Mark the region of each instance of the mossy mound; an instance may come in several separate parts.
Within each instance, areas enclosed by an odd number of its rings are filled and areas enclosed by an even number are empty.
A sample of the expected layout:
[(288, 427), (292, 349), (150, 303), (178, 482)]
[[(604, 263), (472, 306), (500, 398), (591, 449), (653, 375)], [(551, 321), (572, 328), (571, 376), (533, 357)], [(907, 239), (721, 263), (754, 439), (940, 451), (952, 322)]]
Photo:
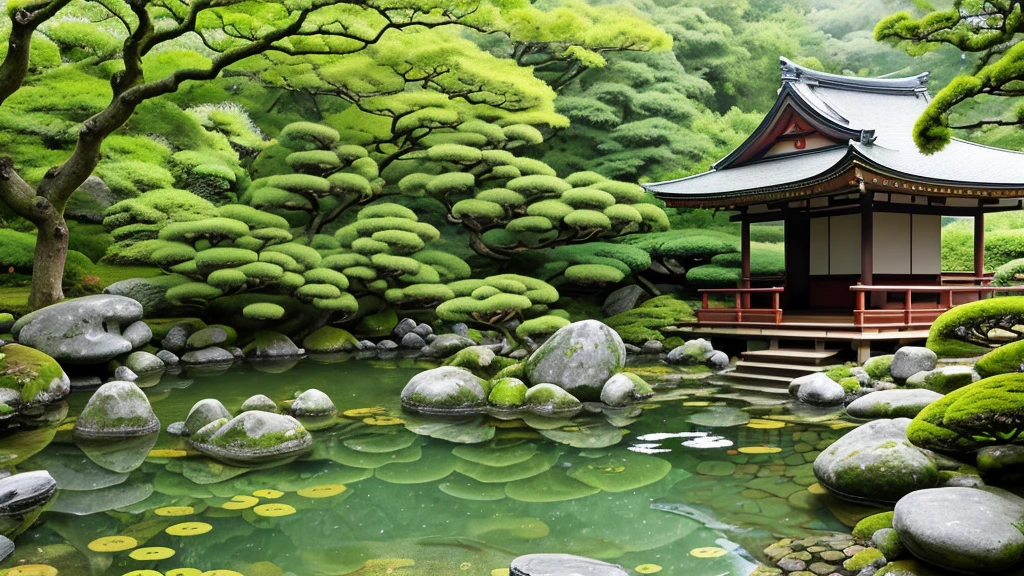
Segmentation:
[(977, 361), (975, 368), (982, 377), (988, 377), (1003, 374), (1019, 372), (1022, 364), (1024, 364), (1024, 339), (1006, 344), (987, 353)]
[(197, 449), (229, 465), (252, 465), (292, 459), (308, 451), (312, 445), (312, 438), (307, 430), (296, 420), (289, 416), (260, 411), (247, 411), (226, 422), (219, 421), (208, 424), (209, 432), (204, 428), (190, 438), (189, 443)]
[(74, 424), (74, 434), (89, 438), (128, 437), (142, 436), (158, 431), (161, 425), (154, 413), (144, 392), (133, 383), (122, 381), (111, 381), (99, 387), (91, 397)]
[(12, 397), (11, 402), (20, 405), (35, 405), (48, 404), (62, 399), (70, 393), (70, 381), (58, 363), (48, 355), (35, 349), (17, 344), (8, 344), (0, 347), (0, 387), (17, 391), (19, 396), (16, 402)]
[(926, 346), (942, 357), (965, 357), (978, 356), (986, 353), (991, 349), (989, 335), (995, 329), (1009, 330), (1014, 326), (1024, 324), (1024, 297), (1016, 296), (1008, 296), (973, 302), (957, 306), (940, 315), (931, 326)]
[(306, 337), (302, 342), (303, 347), (307, 352), (318, 353), (332, 353), (358, 350), (359, 340), (346, 330), (329, 326), (323, 326)]
[(908, 429), (908, 437), (915, 445), (932, 450), (963, 452), (987, 446), (1021, 442), (1019, 434), (1024, 427), (1024, 374), (1003, 374), (984, 379), (954, 391), (928, 406), (915, 417)]
[(868, 516), (857, 523), (852, 532), (855, 537), (869, 540), (876, 531), (887, 528), (892, 528), (893, 512), (889, 511)]
[(890, 366), (894, 356), (890, 354), (870, 358), (862, 367), (873, 380), (880, 380), (887, 377), (891, 377)]

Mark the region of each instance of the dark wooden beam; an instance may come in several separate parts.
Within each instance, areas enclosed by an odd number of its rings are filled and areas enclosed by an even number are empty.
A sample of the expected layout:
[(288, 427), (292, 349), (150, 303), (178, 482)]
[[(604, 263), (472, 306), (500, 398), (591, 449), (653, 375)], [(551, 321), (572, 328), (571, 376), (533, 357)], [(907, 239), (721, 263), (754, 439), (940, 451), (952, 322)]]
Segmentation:
[(985, 238), (984, 221), (985, 223), (984, 212), (980, 211), (974, 216), (974, 271), (976, 278), (981, 278), (984, 274), (984, 267), (985, 255), (984, 250)]
[[(852, 207), (833, 208), (807, 209), (784, 209), (770, 213), (736, 214), (731, 216), (730, 221), (736, 222), (747, 221), (752, 223), (781, 221), (787, 218), (809, 218), (823, 216), (837, 216), (858, 213), (862, 210), (860, 204)], [(972, 217), (979, 213), (979, 209), (975, 207), (959, 207), (935, 205), (917, 205), (881, 202), (872, 202), (872, 208), (873, 212), (882, 212), (929, 215)], [(985, 213), (991, 213), (1021, 210), (1024, 203), (1018, 201), (1015, 205), (1007, 206), (982, 206), (981, 211)]]
[[(742, 221), (741, 226), (741, 288), (747, 289), (751, 287), (750, 245), (750, 221)], [(750, 293), (744, 293), (741, 298), (744, 309), (750, 309)]]
[(861, 182), (861, 190), (862, 190), (860, 211), (861, 221), (861, 265), (860, 284), (868, 286), (873, 284), (873, 216), (874, 211), (872, 199), (873, 193), (866, 190)]

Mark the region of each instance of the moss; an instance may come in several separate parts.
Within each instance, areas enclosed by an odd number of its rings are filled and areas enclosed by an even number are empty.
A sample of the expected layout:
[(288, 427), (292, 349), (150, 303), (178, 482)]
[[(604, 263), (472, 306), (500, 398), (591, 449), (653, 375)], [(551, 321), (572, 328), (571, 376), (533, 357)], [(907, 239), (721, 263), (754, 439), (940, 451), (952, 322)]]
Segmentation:
[(269, 449), (290, 441), (298, 440), (310, 434), (300, 425), (294, 431), (266, 433), (256, 438), (251, 438), (241, 426), (234, 427), (223, 434), (208, 440), (210, 444), (219, 447), (252, 450)]
[(150, 328), (153, 334), (153, 340), (157, 341), (162, 340), (173, 327), (177, 325), (183, 325), (190, 334), (208, 326), (203, 320), (196, 318), (165, 318), (163, 319), (145, 319), (143, 320)]
[(336, 352), (356, 349), (358, 346), (358, 340), (348, 331), (330, 326), (325, 326), (320, 328), (305, 338), (302, 342), (303, 346), (307, 351), (314, 352)]
[(875, 573), (875, 576), (947, 576), (948, 573), (917, 560), (899, 560), (885, 565), (879, 571)]
[(1003, 374), (984, 379), (956, 390), (929, 405), (916, 416), (908, 428), (908, 437), (915, 445), (934, 450), (966, 451), (989, 445), (995, 445), (1020, 441), (1019, 434), (1024, 428), (1024, 374)]
[(969, 343), (962, 334), (972, 335), (984, 342), (991, 328), (1008, 327), (1024, 323), (1024, 297), (1008, 296), (978, 301), (954, 307), (937, 318), (931, 327), (926, 345), (940, 357), (959, 357), (980, 355), (990, 351), (988, 347), (975, 341)]
[(21, 391), (21, 402), (30, 402), (41, 392), (47, 390), (55, 379), (60, 380), (64, 374), (60, 366), (54, 359), (42, 352), (29, 347), (16, 344), (8, 344), (0, 348), (0, 387)]
[(890, 366), (894, 355), (884, 355), (871, 358), (866, 362), (863, 367), (870, 377), (875, 380), (879, 380), (891, 376), (890, 371)]
[(879, 560), (884, 560), (884, 556), (881, 551), (875, 548), (866, 548), (844, 562), (843, 567), (848, 570), (854, 571), (858, 571), (874, 563)]
[(639, 306), (633, 309), (605, 319), (605, 323), (616, 331), (625, 342), (636, 345), (640, 345), (649, 340), (665, 341), (667, 337), (662, 330), (695, 318), (693, 311), (687, 303), (670, 295), (665, 295), (649, 299)]
[(479, 403), (479, 398), (470, 388), (460, 387), (457, 392), (449, 396), (442, 398), (431, 397), (423, 395), (419, 393), (413, 393), (410, 397), (410, 401), (414, 404), (422, 406), (428, 406), (442, 408), (453, 408), (477, 404)]
[(859, 392), (861, 388), (860, 384), (856, 377), (850, 376), (842, 379), (838, 382), (842, 387), (844, 391), (848, 394)]
[(504, 408), (520, 407), (524, 404), (527, 390), (527, 386), (520, 380), (516, 378), (502, 378), (495, 381), (488, 397), (488, 402), (492, 405)]
[(975, 368), (982, 377), (1018, 372), (1022, 363), (1024, 363), (1024, 339), (1006, 344), (987, 353), (977, 361)]
[(842, 380), (853, 376), (851, 367), (846, 365), (840, 365), (829, 368), (825, 373), (829, 378), (838, 383), (842, 383)]

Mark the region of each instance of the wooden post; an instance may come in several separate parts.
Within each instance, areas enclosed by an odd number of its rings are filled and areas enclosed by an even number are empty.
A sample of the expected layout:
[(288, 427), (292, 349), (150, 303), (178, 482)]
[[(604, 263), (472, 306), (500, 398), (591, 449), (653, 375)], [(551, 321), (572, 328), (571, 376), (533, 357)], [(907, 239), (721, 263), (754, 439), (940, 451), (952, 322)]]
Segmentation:
[(984, 275), (984, 262), (985, 258), (984, 249), (985, 240), (984, 223), (984, 212), (979, 211), (974, 218), (974, 271), (977, 284), (982, 286)]
[(862, 180), (859, 185), (861, 192), (861, 269), (860, 284), (868, 286), (873, 285), (873, 209), (872, 194), (867, 190)]
[[(741, 288), (748, 290), (751, 286), (750, 246), (750, 222), (744, 219), (741, 223)], [(745, 292), (742, 298), (742, 308), (750, 309), (750, 294)]]

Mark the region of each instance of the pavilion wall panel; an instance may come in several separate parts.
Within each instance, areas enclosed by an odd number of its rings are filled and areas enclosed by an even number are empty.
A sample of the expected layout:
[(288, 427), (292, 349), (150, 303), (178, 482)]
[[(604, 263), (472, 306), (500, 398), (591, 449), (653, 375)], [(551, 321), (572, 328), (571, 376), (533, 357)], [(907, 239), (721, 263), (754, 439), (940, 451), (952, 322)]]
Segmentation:
[(928, 215), (914, 214), (913, 218), (912, 259), (912, 274), (922, 274), (937, 275), (941, 273), (941, 215)]
[(860, 274), (861, 268), (861, 231), (859, 214), (846, 215), (829, 217), (829, 275), (839, 275)]
[(912, 244), (911, 214), (875, 212), (874, 217), (873, 266), (875, 274), (911, 274), (912, 250)]

